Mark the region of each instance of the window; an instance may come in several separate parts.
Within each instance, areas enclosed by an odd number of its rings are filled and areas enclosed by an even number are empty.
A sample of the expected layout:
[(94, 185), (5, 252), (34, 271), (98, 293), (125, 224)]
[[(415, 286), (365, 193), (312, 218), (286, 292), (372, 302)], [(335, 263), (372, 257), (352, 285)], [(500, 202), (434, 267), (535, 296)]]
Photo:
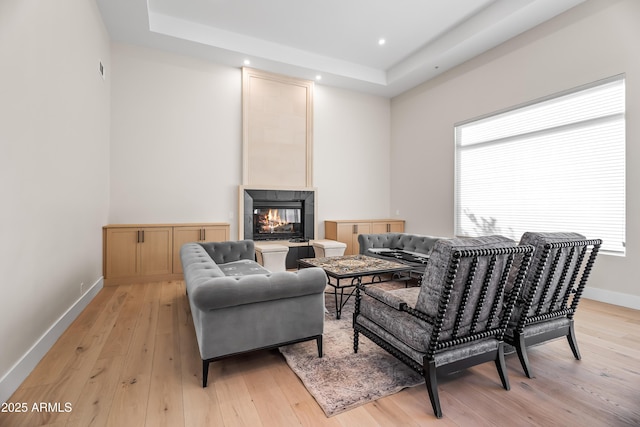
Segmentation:
[(525, 231), (577, 231), (589, 238), (603, 239), (602, 251), (621, 255), (625, 254), (625, 78), (620, 75), (489, 116), (455, 125), (456, 162), (455, 233), (460, 236), (499, 234), (518, 240)]

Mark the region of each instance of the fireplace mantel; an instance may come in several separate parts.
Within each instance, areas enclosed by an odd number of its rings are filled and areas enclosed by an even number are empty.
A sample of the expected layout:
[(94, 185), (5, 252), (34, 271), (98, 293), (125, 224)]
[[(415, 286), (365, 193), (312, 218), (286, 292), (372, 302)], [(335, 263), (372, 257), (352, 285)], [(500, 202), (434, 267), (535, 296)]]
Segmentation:
[(306, 238), (312, 239), (317, 237), (317, 189), (313, 187), (273, 187), (242, 185), (239, 188), (238, 201), (239, 199), (238, 230), (238, 239), (252, 239), (254, 234), (250, 234), (245, 230), (251, 230), (253, 226), (252, 207), (253, 198), (258, 197), (262, 202), (266, 196), (276, 196), (272, 199), (279, 202), (286, 201), (302, 200), (305, 207), (304, 212), (306, 225), (304, 234)]

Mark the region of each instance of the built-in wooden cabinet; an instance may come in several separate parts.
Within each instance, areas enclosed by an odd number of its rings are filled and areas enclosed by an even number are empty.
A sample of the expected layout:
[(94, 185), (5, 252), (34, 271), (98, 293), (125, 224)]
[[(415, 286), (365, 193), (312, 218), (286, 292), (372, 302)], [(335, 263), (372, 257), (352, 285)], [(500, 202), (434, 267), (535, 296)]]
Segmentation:
[(377, 220), (347, 220), (325, 221), (325, 238), (342, 242), (346, 244), (345, 255), (353, 255), (359, 253), (358, 234), (376, 234), (392, 232), (404, 232), (404, 220), (383, 219)]
[(103, 270), (105, 285), (149, 281), (169, 280), (182, 278), (182, 269), (179, 253), (180, 247), (186, 242), (225, 241), (229, 239), (229, 224), (223, 223), (207, 223), (205, 224), (124, 224), (108, 225), (103, 228)]
[(327, 226), (325, 221), (325, 237), (332, 240), (336, 240), (345, 243), (347, 246), (345, 250), (345, 255), (351, 255), (360, 253), (359, 252), (358, 234), (371, 234), (371, 223), (367, 222), (352, 222), (344, 223), (336, 222), (336, 234), (331, 233), (327, 233)]
[(151, 227), (122, 227), (110, 228), (106, 230), (106, 239), (109, 245), (109, 249), (106, 253), (105, 261), (106, 261), (105, 277), (114, 278), (132, 277), (167, 274), (172, 273), (172, 227)]
[(384, 220), (382, 221), (376, 221), (372, 222), (372, 234), (393, 233), (399, 233), (404, 232), (404, 221), (394, 220)]

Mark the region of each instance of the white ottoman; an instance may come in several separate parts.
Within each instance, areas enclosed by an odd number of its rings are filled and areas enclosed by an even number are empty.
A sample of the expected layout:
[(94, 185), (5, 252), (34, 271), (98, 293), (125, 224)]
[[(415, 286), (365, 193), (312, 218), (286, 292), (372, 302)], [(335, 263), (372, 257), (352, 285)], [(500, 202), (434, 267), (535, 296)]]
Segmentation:
[(255, 242), (254, 244), (256, 253), (257, 262), (264, 267), (272, 272), (277, 272), (286, 271), (286, 259), (289, 249), (288, 247), (280, 244)]
[(312, 243), (315, 253), (315, 257), (319, 258), (328, 257), (339, 256), (343, 256), (347, 245), (342, 242), (331, 240), (314, 240)]

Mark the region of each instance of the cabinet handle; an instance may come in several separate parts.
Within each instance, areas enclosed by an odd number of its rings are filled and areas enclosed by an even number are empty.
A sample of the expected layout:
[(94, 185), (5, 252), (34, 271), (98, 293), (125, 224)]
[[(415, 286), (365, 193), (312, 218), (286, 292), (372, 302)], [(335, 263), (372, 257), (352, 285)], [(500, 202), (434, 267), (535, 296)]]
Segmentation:
[(202, 229), (202, 240), (205, 241), (206, 239), (206, 229)]
[(391, 232), (390, 231), (390, 227), (391, 229), (389, 222), (387, 225), (386, 223), (387, 233)]
[(357, 234), (357, 228), (358, 228), (357, 224), (354, 224), (353, 227), (353, 234)]
[(142, 229), (141, 234), (142, 239), (141, 237), (141, 243), (144, 243), (145, 238), (144, 235), (144, 229), (143, 231)]
[(140, 243), (140, 230), (137, 230), (137, 236), (136, 243)]

